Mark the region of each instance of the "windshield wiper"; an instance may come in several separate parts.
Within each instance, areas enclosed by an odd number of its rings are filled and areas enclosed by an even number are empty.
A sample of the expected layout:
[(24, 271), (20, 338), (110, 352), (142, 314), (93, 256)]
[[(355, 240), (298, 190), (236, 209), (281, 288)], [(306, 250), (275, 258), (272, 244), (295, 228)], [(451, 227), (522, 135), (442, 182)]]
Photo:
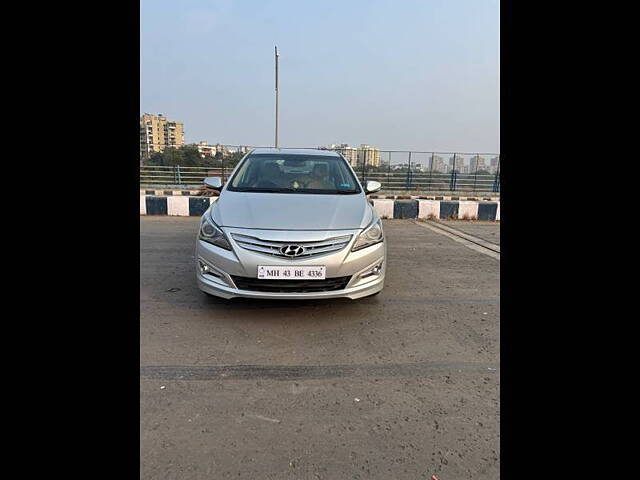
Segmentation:
[(240, 188), (230, 188), (231, 191), (255, 193), (289, 193), (312, 194), (318, 194), (331, 195), (336, 194), (341, 195), (356, 194), (360, 192), (353, 190), (337, 190), (329, 191), (323, 190), (303, 189), (305, 188), (297, 189), (284, 187), (280, 188)]
[(260, 193), (286, 193), (295, 192), (295, 189), (291, 188), (239, 188), (233, 190), (241, 192)]

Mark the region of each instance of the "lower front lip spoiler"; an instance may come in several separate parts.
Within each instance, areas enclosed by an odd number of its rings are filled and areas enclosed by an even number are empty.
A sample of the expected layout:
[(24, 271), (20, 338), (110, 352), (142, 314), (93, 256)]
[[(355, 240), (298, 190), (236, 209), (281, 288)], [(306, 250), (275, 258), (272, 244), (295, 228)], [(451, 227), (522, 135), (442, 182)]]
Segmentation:
[(373, 281), (360, 285), (340, 290), (336, 290), (321, 292), (297, 293), (263, 292), (237, 289), (226, 286), (210, 281), (198, 273), (197, 275), (198, 287), (204, 292), (216, 296), (229, 299), (237, 297), (261, 299), (300, 299), (298, 300), (311, 299), (348, 298), (355, 299), (365, 297), (378, 292), (384, 288), (384, 275)]

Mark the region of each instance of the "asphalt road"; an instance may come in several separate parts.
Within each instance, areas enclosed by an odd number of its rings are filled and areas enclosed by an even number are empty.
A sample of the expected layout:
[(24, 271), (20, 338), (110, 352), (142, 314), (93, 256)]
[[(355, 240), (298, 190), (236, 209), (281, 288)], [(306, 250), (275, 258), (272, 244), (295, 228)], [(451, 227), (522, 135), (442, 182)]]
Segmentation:
[(499, 261), (470, 249), (442, 235), (405, 220), (385, 220), (384, 225), (388, 241), (388, 267), (385, 290), (376, 297), (358, 300), (306, 301), (225, 300), (206, 297), (196, 288), (193, 258), (197, 217), (141, 217), (140, 269), (141, 479), (429, 479), (435, 474), (440, 479), (499, 479)]

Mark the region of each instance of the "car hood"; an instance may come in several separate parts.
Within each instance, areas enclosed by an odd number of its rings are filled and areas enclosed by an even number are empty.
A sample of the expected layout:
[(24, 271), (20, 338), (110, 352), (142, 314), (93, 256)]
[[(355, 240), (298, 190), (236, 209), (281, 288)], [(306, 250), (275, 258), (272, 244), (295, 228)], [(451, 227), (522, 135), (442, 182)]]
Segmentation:
[(239, 192), (223, 191), (219, 198), (211, 207), (212, 218), (218, 226), (253, 229), (298, 230), (332, 230), (364, 228), (371, 222), (373, 213), (363, 194), (345, 195), (297, 194)]

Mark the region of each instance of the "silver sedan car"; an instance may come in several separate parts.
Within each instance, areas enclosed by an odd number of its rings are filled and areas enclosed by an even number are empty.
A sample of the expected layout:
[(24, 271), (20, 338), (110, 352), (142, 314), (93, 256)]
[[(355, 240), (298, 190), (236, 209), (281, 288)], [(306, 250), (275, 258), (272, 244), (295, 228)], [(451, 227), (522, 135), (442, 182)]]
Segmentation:
[(344, 297), (355, 299), (377, 294), (383, 289), (386, 267), (386, 244), (381, 220), (365, 196), (381, 189), (380, 183), (371, 181), (363, 188), (349, 164), (340, 154), (325, 150), (254, 149), (241, 160), (224, 186), (218, 176), (205, 179), (205, 185), (220, 191), (219, 197), (202, 216), (196, 244), (196, 275), (199, 288), (205, 293), (225, 298), (239, 297), (285, 299), (318, 299)]

